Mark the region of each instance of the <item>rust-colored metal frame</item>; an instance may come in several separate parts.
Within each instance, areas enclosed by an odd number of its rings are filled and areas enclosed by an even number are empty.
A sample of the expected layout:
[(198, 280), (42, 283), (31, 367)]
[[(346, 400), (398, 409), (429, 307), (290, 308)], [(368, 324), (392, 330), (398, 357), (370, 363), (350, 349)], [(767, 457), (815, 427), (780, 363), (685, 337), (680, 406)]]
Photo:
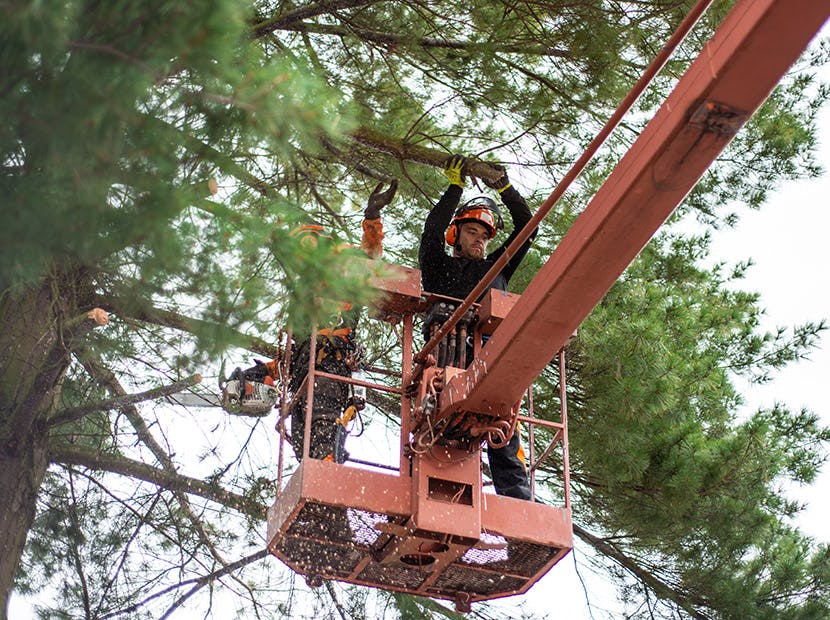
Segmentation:
[[(454, 601), (458, 610), (468, 609), (473, 602), (524, 593), (573, 547), (569, 489), (563, 489), (564, 505), (552, 506), (482, 492), (480, 449), (469, 451), (436, 444), (423, 453), (416, 453), (409, 447), (413, 406), (411, 393), (400, 388), (318, 372), (309, 362), (309, 375), (303, 388), (313, 398), (314, 378), (322, 376), (401, 396), (401, 457), (397, 473), (304, 458), (267, 514), (269, 550), (315, 586), (325, 578)], [(401, 385), (409, 384), (413, 365), (414, 312), (425, 310), (419, 283), (416, 291), (381, 281), (375, 283), (386, 295), (378, 304), (378, 315), (402, 323)], [(495, 328), (518, 298), (495, 291), (481, 312), (482, 324)], [(527, 422), (554, 426), (556, 445), (565, 446), (567, 422), (564, 417), (559, 423), (526, 418)], [(309, 454), (310, 407), (306, 409), (305, 454)], [(408, 269), (402, 276), (420, 283), (420, 272)], [(567, 470), (567, 454), (561, 456)]]

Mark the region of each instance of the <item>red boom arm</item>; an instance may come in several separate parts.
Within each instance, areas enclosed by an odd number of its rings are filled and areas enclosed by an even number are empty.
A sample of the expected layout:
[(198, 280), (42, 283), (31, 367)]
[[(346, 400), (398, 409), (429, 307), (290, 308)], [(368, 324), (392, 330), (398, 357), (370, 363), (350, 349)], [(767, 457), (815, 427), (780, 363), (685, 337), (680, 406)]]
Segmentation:
[(470, 367), (448, 383), (440, 398), (440, 411), (461, 410), (488, 413), (508, 412), (526, 390), (682, 200), (739, 129), (766, 98), (830, 15), (830, 0), (740, 0), (663, 105), (586, 208)]

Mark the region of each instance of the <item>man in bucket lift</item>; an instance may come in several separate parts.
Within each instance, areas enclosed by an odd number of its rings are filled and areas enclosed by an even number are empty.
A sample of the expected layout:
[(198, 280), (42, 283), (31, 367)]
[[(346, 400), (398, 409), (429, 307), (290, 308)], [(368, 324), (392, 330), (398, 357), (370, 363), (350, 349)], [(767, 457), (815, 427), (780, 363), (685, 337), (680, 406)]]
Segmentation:
[[(487, 255), (488, 243), (504, 225), (496, 201), (486, 196), (478, 196), (458, 207), (465, 184), (464, 178), (466, 159), (460, 155), (454, 155), (446, 161), (444, 172), (449, 181), (449, 187), (427, 216), (419, 250), (419, 263), (424, 291), (459, 299), (465, 299), (531, 218), (531, 212), (522, 196), (510, 183), (504, 167), (493, 165), (504, 173), (496, 181), (482, 179), (486, 186), (497, 191), (510, 214), (513, 225), (512, 234), (496, 249)], [(488, 447), (488, 459), (495, 489), (498, 494), (529, 500), (531, 496), (524, 451), (521, 445), (517, 428), (507, 445), (501, 448)], [(528, 250), (536, 231), (510, 259), (488, 288), (506, 290), (510, 279)], [(452, 247), (452, 255), (446, 254), (445, 242)], [(425, 336), (430, 327), (425, 324)]]
[[(362, 409), (363, 404), (349, 394), (352, 392), (350, 384), (323, 377), (315, 379), (310, 444), (310, 458), (344, 463), (347, 454), (345, 450), (346, 428), (356, 410)], [(354, 336), (361, 309), (348, 303), (341, 303), (342, 309), (331, 325), (319, 330), (317, 335), (315, 369), (332, 374), (348, 377), (357, 369), (360, 361), (361, 347)], [(390, 204), (397, 190), (398, 179), (392, 179), (389, 189), (381, 192), (384, 182), (379, 183), (368, 199), (362, 226), (363, 233), (361, 247), (370, 258), (379, 258), (382, 253), (383, 228), (380, 216), (381, 209)], [(291, 393), (298, 394), (308, 371), (310, 340), (307, 336), (293, 349), (288, 387)], [(302, 459), (306, 409), (306, 396), (304, 386), (291, 411), (291, 443), (298, 459)], [(262, 382), (267, 377), (277, 380), (278, 372), (278, 359), (265, 363), (255, 360), (256, 365), (244, 371), (247, 379)], [(311, 243), (316, 243), (320, 237), (326, 237), (320, 225), (306, 225), (296, 231)]]

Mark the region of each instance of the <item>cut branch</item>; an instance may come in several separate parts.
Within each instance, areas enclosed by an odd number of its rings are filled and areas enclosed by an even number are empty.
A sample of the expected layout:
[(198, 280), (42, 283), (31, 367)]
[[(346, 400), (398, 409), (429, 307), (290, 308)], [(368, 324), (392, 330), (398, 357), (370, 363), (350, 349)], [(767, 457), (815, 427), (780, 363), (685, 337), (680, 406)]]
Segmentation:
[(93, 412), (117, 409), (125, 406), (174, 394), (192, 386), (201, 381), (201, 375), (197, 374), (168, 385), (155, 388), (142, 392), (117, 397), (83, 406), (63, 410), (47, 422), (46, 426), (49, 428), (79, 419)]
[(103, 326), (107, 324), (109, 319), (107, 313), (103, 309), (95, 307), (91, 310), (64, 322), (63, 327), (65, 333), (77, 336), (76, 331), (80, 328), (84, 334), (89, 330), (97, 326)]
[[(363, 127), (351, 133), (350, 137), (355, 141), (372, 149), (390, 154), (400, 160), (416, 162), (442, 168), (450, 155), (444, 151), (409, 143), (396, 139), (377, 131)], [(475, 159), (468, 159), (466, 173), (471, 176), (489, 180), (497, 180), (504, 174), (495, 168), (487, 162)]]
[(131, 317), (137, 320), (183, 331), (195, 334), (200, 333), (220, 333), (223, 339), (232, 344), (269, 357), (273, 359), (281, 356), (280, 348), (259, 338), (246, 335), (226, 326), (212, 322), (186, 316), (172, 311), (156, 308), (142, 302), (134, 302), (124, 299), (108, 297), (99, 299), (100, 305), (119, 315)]
[(145, 463), (114, 454), (102, 452), (78, 446), (53, 443), (48, 450), (48, 458), (51, 463), (79, 466), (98, 471), (105, 471), (139, 479), (159, 486), (173, 492), (196, 495), (236, 510), (257, 519), (264, 519), (266, 507), (245, 496), (225, 490), (215, 484), (208, 483), (202, 480), (154, 467)]

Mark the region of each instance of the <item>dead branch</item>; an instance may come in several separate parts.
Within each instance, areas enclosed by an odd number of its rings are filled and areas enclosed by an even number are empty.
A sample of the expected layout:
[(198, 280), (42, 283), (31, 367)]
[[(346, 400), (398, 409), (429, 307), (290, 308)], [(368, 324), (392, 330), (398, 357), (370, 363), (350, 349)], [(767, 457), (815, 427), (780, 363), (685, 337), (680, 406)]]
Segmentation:
[(125, 406), (174, 394), (201, 382), (201, 375), (195, 374), (190, 377), (177, 381), (169, 385), (155, 388), (146, 391), (113, 398), (83, 406), (65, 409), (46, 422), (46, 427), (48, 428), (74, 421), (94, 412), (119, 409)]
[(273, 359), (281, 356), (280, 348), (259, 338), (244, 334), (226, 326), (203, 320), (190, 317), (168, 310), (159, 309), (144, 303), (140, 306), (127, 300), (113, 297), (99, 298), (100, 305), (113, 313), (133, 318), (137, 320), (192, 333), (203, 331), (221, 332), (223, 338), (237, 346), (241, 347)]
[(256, 519), (265, 520), (266, 507), (247, 497), (224, 489), (215, 484), (208, 483), (202, 480), (157, 468), (142, 462), (133, 460), (123, 456), (73, 445), (54, 443), (48, 448), (48, 458), (51, 463), (79, 466), (98, 471), (105, 471), (139, 479), (159, 486), (173, 492), (196, 495), (230, 508), (237, 510)]

